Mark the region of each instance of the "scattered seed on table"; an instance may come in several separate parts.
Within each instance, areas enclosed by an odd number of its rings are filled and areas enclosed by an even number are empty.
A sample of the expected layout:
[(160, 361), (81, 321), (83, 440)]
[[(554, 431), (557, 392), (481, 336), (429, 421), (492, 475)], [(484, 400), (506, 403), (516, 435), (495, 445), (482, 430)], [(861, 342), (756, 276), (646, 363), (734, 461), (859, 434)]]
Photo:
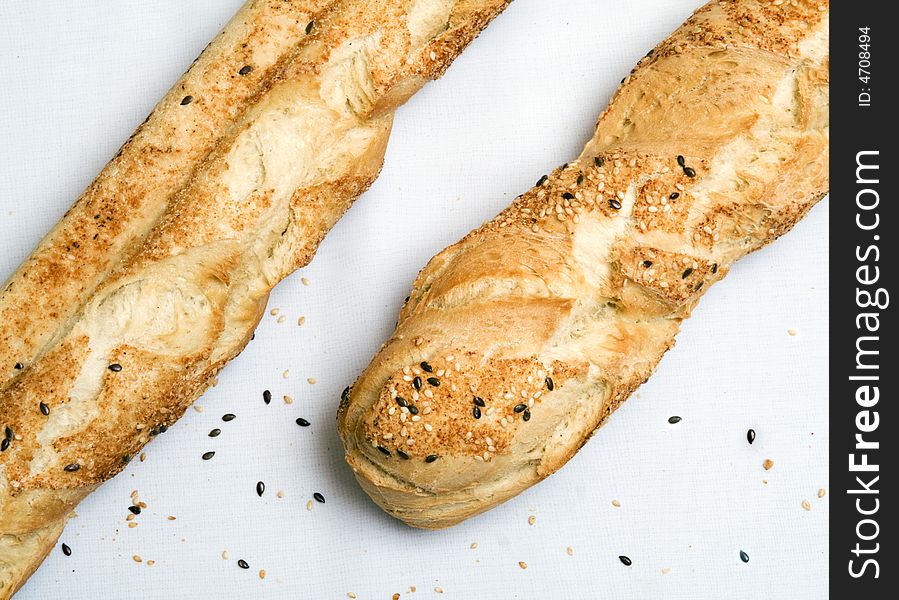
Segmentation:
[(823, 498), (825, 496), (826, 492), (827, 491), (823, 488), (820, 488), (817, 493), (817, 497), (819, 498)]
[(661, 569), (661, 573), (664, 575), (666, 575), (670, 573), (671, 572), (671, 568), (669, 567), (665, 567)]
[(286, 370), (282, 373), (282, 377), (287, 380), (290, 376), (290, 369)]
[(256, 485), (256, 491), (257, 495), (261, 497), (264, 493), (265, 489), (265, 485), (263, 481), (258, 481)]
[(755, 430), (750, 428), (747, 432), (746, 437), (749, 444), (753, 444), (756, 438), (756, 434)]
[(804, 499), (801, 504), (802, 508), (807, 511), (811, 511), (811, 506), (810, 502), (806, 499)]
[(272, 394), (270, 390), (264, 390), (263, 395), (263, 399), (265, 404), (270, 404), (270, 403), (272, 399)]
[(238, 566), (243, 569), (249, 569), (249, 564), (243, 559), (239, 559), (237, 562)]
[(283, 398), (283, 402), (287, 405), (292, 405), (294, 401), (293, 397), (292, 397), (288, 395), (284, 395)]
[(213, 428), (208, 434), (209, 435), (207, 436), (212, 438), (216, 437), (221, 434), (221, 429), (217, 428)]
[(299, 326), (303, 326), (306, 320), (306, 317), (304, 316), (300, 316), (297, 321), (297, 325)]
[(221, 556), (223, 560), (227, 560), (229, 558), (229, 554), (227, 550), (223, 550)]
[(741, 561), (745, 563), (749, 563), (749, 556), (744, 550), (740, 550), (739, 555)]
[(117, 363), (113, 363), (108, 366), (108, 369), (113, 372), (118, 372), (122, 371), (122, 365)]
[(308, 278), (304, 277), (301, 278), (301, 283), (305, 286), (306, 286), (310, 285), (310, 281)]
[(477, 549), (478, 545), (478, 543), (476, 542), (472, 542), (470, 545), (470, 549)]
[(141, 507), (136, 505), (128, 506), (128, 510), (135, 515), (139, 515), (141, 512)]
[(222, 416), (222, 420), (226, 422), (230, 422), (236, 418), (236, 415), (231, 413), (227, 413)]
[(209, 460), (214, 457), (215, 453), (214, 451), (208, 451), (210, 452), (205, 452), (202, 456), (203, 461), (204, 460)]
[(308, 378), (307, 381), (310, 385), (312, 385), (316, 384), (316, 379), (314, 378)]
[(63, 543), (61, 545), (61, 549), (64, 555), (67, 556), (71, 556), (72, 552), (72, 550), (67, 544)]
[(569, 546), (569, 547), (566, 548), (566, 554), (569, 556), (573, 556), (574, 550), (573, 552), (573, 548)]
[(306, 427), (310, 426), (310, 422), (306, 419), (301, 417), (296, 419), (296, 424), (302, 427)]
[(310, 512), (313, 508), (313, 502), (312, 500), (308, 500), (306, 505), (306, 509)]
[(325, 503), (325, 499), (323, 495), (319, 492), (315, 492), (313, 495), (314, 500), (320, 503)]
[(536, 520), (536, 516), (534, 515), (530, 515), (528, 518), (528, 524), (532, 526), (535, 524)]
[(138, 526), (138, 522), (133, 521), (128, 523), (128, 527), (130, 528), (134, 528)]
[(676, 424), (678, 423), (683, 419), (679, 416), (674, 415), (676, 416), (673, 416), (669, 417), (668, 422), (671, 424)]
[(143, 562), (142, 558), (138, 555), (133, 555), (132, 558), (134, 562), (139, 563)]
[(617, 508), (621, 506), (621, 504), (620, 500), (616, 499), (613, 499), (611, 503), (612, 503), (613, 507), (615, 507)]
[(630, 566), (632, 565), (632, 561), (629, 557), (624, 555), (621, 555), (618, 557), (622, 564), (626, 566)]
[(170, 515), (166, 518), (170, 521), (173, 521), (177, 519), (177, 517), (173, 515)]
[(774, 462), (770, 459), (765, 459), (763, 462), (763, 467), (766, 471), (771, 469), (774, 466)]
[(285, 493), (283, 490), (279, 490), (276, 494), (276, 497), (280, 499), (280, 498), (284, 498)]
[(527, 569), (527, 563), (523, 561), (519, 561), (518, 563), (519, 567), (523, 570)]

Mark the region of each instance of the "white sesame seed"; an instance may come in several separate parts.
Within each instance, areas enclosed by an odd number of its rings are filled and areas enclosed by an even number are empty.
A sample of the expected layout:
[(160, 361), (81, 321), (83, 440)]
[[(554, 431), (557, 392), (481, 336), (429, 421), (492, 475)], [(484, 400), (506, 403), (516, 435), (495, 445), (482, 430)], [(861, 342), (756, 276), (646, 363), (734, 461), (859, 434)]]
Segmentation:
[(280, 308), (272, 308), (270, 312), (271, 316), (278, 316), (280, 312)]
[(301, 282), (304, 286), (308, 286), (310, 284), (310, 280), (308, 278), (304, 277), (301, 278)]
[(424, 426), (425, 430), (429, 432), (430, 432), (433, 430), (433, 426), (431, 424), (425, 423)]
[(391, 406), (388, 410), (388, 415), (392, 416), (393, 415), (394, 415), (396, 411), (396, 407)]
[(400, 434), (403, 437), (408, 437), (408, 431), (406, 427), (404, 427), (406, 426), (402, 427)]
[(383, 435), (383, 438), (386, 440), (391, 440), (394, 436), (394, 434), (392, 433), (387, 433)]
[(410, 375), (404, 375), (403, 380), (407, 382), (411, 382), (413, 379), (414, 378)]
[(433, 392), (430, 390), (425, 390), (424, 395), (428, 398), (433, 398)]
[(489, 446), (493, 446), (494, 444), (494, 442), (492, 438), (488, 436), (486, 436), (484, 442)]
[(414, 444), (414, 440), (411, 437), (406, 440), (406, 445), (410, 446)]
[(417, 422), (421, 420), (421, 416), (419, 415), (415, 415), (411, 417), (411, 421), (413, 422)]

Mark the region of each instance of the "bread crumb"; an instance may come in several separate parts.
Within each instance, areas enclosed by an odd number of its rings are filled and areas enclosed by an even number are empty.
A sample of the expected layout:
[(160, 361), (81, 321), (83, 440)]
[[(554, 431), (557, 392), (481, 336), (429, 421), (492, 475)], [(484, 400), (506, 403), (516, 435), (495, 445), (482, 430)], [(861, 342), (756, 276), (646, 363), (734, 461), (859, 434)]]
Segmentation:
[(534, 515), (530, 515), (528, 518), (528, 524), (532, 526), (535, 525), (536, 520), (536, 516)]
[(399, 600), (400, 598), (400, 594), (398, 593), (394, 593), (392, 596), (392, 600)]
[(617, 508), (621, 506), (621, 504), (619, 500), (617, 499), (613, 499), (611, 503), (613, 507), (615, 507)]
[(518, 564), (519, 567), (523, 570), (527, 569), (528, 567), (527, 563), (523, 561), (519, 561)]
[(806, 499), (804, 499), (801, 504), (802, 508), (807, 511), (811, 511), (811, 506), (810, 502)]
[(817, 497), (819, 498), (823, 498), (825, 496), (826, 492), (827, 491), (823, 488), (820, 488), (817, 493)]
[(409, 591), (411, 593), (415, 593), (417, 590), (416, 586), (410, 586)]
[(308, 286), (310, 284), (310, 280), (307, 278), (302, 276), (301, 281), (304, 286)]
[(770, 459), (765, 459), (763, 462), (763, 467), (766, 471), (771, 469), (774, 466), (774, 462)]

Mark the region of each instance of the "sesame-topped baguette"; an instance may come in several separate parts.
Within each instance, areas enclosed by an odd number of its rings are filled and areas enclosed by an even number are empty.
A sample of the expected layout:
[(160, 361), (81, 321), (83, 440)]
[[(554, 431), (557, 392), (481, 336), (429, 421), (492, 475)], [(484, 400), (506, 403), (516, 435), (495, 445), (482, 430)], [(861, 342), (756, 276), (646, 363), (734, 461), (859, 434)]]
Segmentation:
[(118, 473), (146, 442), (175, 421), (221, 369), (249, 341), (273, 285), (310, 260), (324, 234), (379, 173), (395, 109), (428, 80), (436, 78), (510, 0), (255, 0), (248, 2), (159, 105), (61, 221), (4, 286), (0, 300), (0, 599), (17, 590), (53, 545), (73, 507), (100, 483)]
[(594, 135), (578, 158), (545, 177), (501, 214), (434, 258), (419, 274), (394, 333), (342, 400), (338, 419), (348, 461), (366, 492), (387, 512), (415, 527), (444, 528), (499, 504), (560, 469), (634, 389), (649, 377), (699, 298), (739, 258), (784, 234), (828, 191), (828, 30), (826, 1), (733, 0), (709, 3), (644, 58), (626, 79), (597, 123)]

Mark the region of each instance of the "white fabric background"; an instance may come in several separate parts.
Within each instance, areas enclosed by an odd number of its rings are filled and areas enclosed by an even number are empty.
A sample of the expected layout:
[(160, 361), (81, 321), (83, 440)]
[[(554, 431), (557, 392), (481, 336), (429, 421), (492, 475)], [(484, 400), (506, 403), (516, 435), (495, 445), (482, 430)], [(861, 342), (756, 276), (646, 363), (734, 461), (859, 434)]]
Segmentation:
[[(364, 599), (409, 598), (624, 598), (628, 599), (815, 598), (826, 597), (828, 497), (817, 499), (816, 490), (827, 485), (827, 201), (823, 202), (787, 237), (738, 264), (729, 278), (709, 291), (656, 373), (560, 473), (490, 513), (440, 533), (411, 530), (386, 516), (363, 494), (345, 465), (334, 425), (338, 397), (388, 335), (413, 278), (431, 256), (507, 205), (545, 172), (577, 154), (618, 82), (642, 55), (690, 15), (698, 0), (517, 0), (447, 72), (400, 110), (382, 176), (329, 235), (311, 266), (276, 288), (271, 303), (289, 317), (283, 325), (267, 315), (249, 349), (226, 369), (215, 387), (170, 431), (148, 446), (146, 462), (136, 462), (83, 503), (61, 539), (74, 549), (70, 558), (55, 549), (18, 598), (344, 598), (351, 591)], [(0, 280), (11, 273), (232, 14), (242, 0), (79, 1), (5, 0), (0, 4)], [(132, 530), (124, 523), (132, 488), (149, 504)], [(314, 490), (323, 492), (328, 503), (305, 509)], [(264, 387), (276, 394), (270, 407), (260, 399)], [(293, 424), (298, 415), (313, 421), (307, 430)], [(262, 499), (253, 490), (260, 478), (268, 487)], [(759, 433), (754, 446), (745, 441), (749, 426)], [(214, 426), (224, 430), (214, 441), (205, 435)], [(231, 424), (219, 420), (228, 411), (239, 415)], [(207, 463), (199, 455), (212, 448), (218, 453)], [(765, 457), (776, 462), (771, 472), (761, 469)], [(249, 572), (236, 567), (238, 557), (250, 562)], [(628, 569), (618, 561), (621, 553), (634, 560)], [(666, 423), (671, 414), (684, 417), (678, 426)], [(297, 398), (291, 407), (280, 401), (285, 393)], [(748, 565), (738, 560), (741, 548), (751, 556)], [(157, 564), (133, 563), (134, 553)]]

